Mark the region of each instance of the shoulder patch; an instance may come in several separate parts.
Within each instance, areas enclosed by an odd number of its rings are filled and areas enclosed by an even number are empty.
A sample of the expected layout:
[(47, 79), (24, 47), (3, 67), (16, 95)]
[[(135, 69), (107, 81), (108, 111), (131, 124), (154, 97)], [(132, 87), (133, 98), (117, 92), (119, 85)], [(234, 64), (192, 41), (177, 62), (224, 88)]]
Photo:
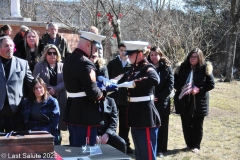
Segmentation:
[(92, 68), (89, 74), (90, 78), (93, 82), (96, 82), (96, 74), (94, 70)]
[(150, 66), (147, 70), (147, 72), (155, 69), (151, 67)]

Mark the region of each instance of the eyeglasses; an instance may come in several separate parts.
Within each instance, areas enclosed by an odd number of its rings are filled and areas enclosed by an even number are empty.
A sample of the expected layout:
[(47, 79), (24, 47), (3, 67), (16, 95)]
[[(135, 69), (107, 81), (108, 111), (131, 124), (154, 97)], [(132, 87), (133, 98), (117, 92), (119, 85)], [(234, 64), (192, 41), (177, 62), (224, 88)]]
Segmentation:
[(57, 55), (57, 52), (47, 52), (47, 53), (49, 56), (53, 54), (56, 55)]
[(197, 56), (190, 56), (190, 59), (197, 59), (199, 57)]
[(97, 58), (97, 56), (92, 55), (94, 56), (89, 57), (93, 59)]

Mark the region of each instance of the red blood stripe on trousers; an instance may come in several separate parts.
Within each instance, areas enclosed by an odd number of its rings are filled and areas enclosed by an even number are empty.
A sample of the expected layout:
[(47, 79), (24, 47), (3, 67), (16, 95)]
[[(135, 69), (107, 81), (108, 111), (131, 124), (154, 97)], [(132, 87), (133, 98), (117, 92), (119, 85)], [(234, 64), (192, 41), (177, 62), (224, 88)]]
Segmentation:
[(87, 132), (88, 142), (87, 142), (90, 146), (90, 140), (91, 130), (91, 126), (88, 126), (87, 128)]
[(148, 154), (149, 160), (152, 160), (152, 152), (151, 146), (150, 142), (151, 144), (150, 133), (150, 129), (148, 128), (146, 128), (147, 144), (148, 150)]

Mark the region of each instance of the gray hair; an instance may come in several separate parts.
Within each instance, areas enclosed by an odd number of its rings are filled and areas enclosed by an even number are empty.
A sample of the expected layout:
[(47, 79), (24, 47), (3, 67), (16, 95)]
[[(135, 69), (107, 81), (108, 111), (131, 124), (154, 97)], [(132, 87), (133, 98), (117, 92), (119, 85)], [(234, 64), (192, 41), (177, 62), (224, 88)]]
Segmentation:
[(2, 36), (4, 37), (0, 37), (0, 47), (2, 47), (2, 44), (3, 40), (8, 39), (12, 41), (14, 41), (10, 38), (12, 37), (6, 36)]
[(49, 27), (53, 26), (58, 28), (58, 25), (55, 23), (52, 22), (48, 24), (48, 30), (49, 28)]

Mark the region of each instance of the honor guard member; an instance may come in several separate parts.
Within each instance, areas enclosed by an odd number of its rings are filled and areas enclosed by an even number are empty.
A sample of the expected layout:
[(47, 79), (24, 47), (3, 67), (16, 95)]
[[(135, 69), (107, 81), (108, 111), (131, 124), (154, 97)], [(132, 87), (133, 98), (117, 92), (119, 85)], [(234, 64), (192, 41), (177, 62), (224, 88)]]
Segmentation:
[(160, 117), (158, 112), (154, 104), (154, 87), (159, 84), (160, 80), (154, 66), (147, 61), (143, 53), (143, 49), (144, 50), (148, 44), (148, 42), (134, 41), (122, 41), (125, 45), (127, 50), (126, 55), (128, 55), (129, 60), (133, 67), (127, 72), (124, 75), (119, 81), (119, 87), (126, 85), (128, 86), (128, 102), (129, 100), (127, 111), (127, 126), (131, 127), (131, 131), (134, 144), (135, 148), (135, 154), (136, 160), (156, 160), (156, 154), (157, 138), (158, 130), (160, 126)]
[(77, 47), (73, 52), (66, 60), (63, 69), (63, 76), (65, 84), (66, 89), (68, 93), (68, 97), (66, 107), (64, 114), (64, 122), (68, 125), (70, 146), (82, 146), (86, 144), (86, 140), (88, 136), (89, 141), (87, 142), (91, 145), (95, 145), (96, 141), (97, 132), (97, 128), (100, 124), (100, 118), (98, 101), (104, 100), (105, 94), (98, 87), (96, 81), (96, 68), (94, 64), (89, 60), (92, 55), (97, 52), (100, 46), (101, 41), (106, 37), (89, 32), (80, 31), (80, 40)]

